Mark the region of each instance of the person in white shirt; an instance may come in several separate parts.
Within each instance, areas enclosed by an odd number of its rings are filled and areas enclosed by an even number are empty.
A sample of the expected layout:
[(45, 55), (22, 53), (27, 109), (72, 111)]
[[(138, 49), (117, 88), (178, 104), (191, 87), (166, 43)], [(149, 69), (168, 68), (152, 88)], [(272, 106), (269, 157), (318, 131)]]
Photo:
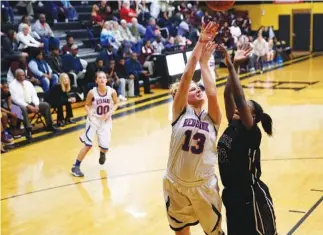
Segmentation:
[(29, 81), (25, 80), (25, 72), (21, 69), (17, 69), (15, 73), (15, 79), (9, 84), (9, 88), (12, 98), (13, 103), (19, 106), (22, 112), (23, 118), (24, 118), (23, 122), (26, 133), (26, 139), (31, 139), (32, 138), (31, 134), (32, 128), (28, 117), (28, 113), (36, 113), (40, 112), (44, 116), (46, 120), (46, 131), (57, 131), (58, 129), (53, 126), (53, 123), (49, 104), (46, 102), (40, 102), (35, 89), (33, 85)]
[(264, 58), (266, 55), (268, 51), (268, 44), (264, 38), (262, 36), (260, 32), (258, 35), (258, 37), (253, 43), (253, 52), (257, 57), (257, 61), (259, 65), (261, 73), (263, 70), (263, 66), (265, 58)]
[(23, 24), (21, 25), (22, 31), (17, 34), (17, 40), (19, 44), (18, 49), (21, 50), (25, 50), (31, 47), (38, 48), (42, 48), (44, 45), (33, 38), (30, 33), (30, 26), (27, 24)]
[(230, 28), (230, 32), (234, 40), (235, 45), (236, 44), (238, 40), (238, 39), (241, 35), (242, 34), (241, 31), (240, 27), (238, 26), (237, 25), (235, 21), (234, 21), (231, 27)]

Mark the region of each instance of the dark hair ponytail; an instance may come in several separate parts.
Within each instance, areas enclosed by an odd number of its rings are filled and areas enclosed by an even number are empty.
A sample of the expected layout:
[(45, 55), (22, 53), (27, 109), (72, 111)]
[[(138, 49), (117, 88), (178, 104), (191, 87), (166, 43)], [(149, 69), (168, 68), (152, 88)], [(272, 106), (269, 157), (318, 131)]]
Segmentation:
[(272, 136), (272, 131), (273, 133), (272, 126), (272, 119), (267, 113), (263, 113), (262, 115), (261, 122), (263, 128), (266, 133), (270, 136)]

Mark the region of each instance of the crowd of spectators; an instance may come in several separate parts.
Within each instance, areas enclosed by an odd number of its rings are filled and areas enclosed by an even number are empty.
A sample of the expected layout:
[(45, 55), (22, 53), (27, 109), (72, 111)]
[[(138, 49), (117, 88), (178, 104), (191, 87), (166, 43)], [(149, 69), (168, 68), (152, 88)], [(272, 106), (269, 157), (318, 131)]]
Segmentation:
[[(71, 103), (84, 99), (88, 91), (95, 86), (95, 72), (104, 71), (108, 78), (108, 85), (116, 89), (121, 101), (140, 96), (140, 80), (143, 80), (144, 94), (151, 94), (149, 78), (154, 76), (155, 70), (151, 55), (187, 49), (194, 45), (198, 39), (201, 25), (211, 20), (220, 23), (220, 29), (216, 37), (217, 43), (223, 43), (230, 49), (234, 51), (242, 40), (249, 40), (254, 49), (248, 64), (244, 66), (245, 71), (252, 71), (269, 64), (278, 56), (288, 48), (284, 42), (280, 42), (273, 34), (273, 29), (261, 28), (255, 36), (251, 29), (251, 22), (247, 12), (236, 12), (232, 10), (225, 12), (213, 12), (208, 10), (203, 2), (187, 1), (95, 1), (83, 1), (79, 4), (92, 6), (87, 25), (92, 33), (98, 32), (100, 52), (94, 63), (89, 63), (78, 56), (78, 47), (72, 35), (67, 35), (65, 45), (60, 45), (60, 40), (56, 37), (46, 18), (50, 18), (54, 23), (63, 22), (77, 21), (79, 14), (73, 6), (77, 3), (71, 1), (24, 1), (16, 2), (14, 6), (8, 1), (1, 1), (2, 7), (3, 22), (14, 23), (13, 7), (24, 7), (27, 14), (22, 17), (17, 31), (11, 29), (6, 32), (1, 32), (2, 48), (2, 64), (6, 64), (8, 69), (6, 82), (2, 83), (1, 107), (2, 133), (2, 142), (8, 144), (12, 143), (14, 137), (19, 136), (20, 123), (23, 123), (26, 138), (31, 140), (32, 136), (28, 113), (40, 113), (46, 118), (46, 126), (48, 131), (57, 131), (52, 122), (50, 107), (54, 108), (57, 113), (57, 127), (73, 123)], [(35, 4), (43, 9), (43, 14), (35, 15), (33, 9)], [(66, 114), (64, 118), (63, 106), (65, 106)]]

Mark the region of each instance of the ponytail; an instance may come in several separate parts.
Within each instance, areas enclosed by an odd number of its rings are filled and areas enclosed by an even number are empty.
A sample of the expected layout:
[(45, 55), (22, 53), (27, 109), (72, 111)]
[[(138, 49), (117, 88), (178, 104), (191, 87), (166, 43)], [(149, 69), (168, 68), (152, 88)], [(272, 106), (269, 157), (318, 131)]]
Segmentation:
[(262, 114), (261, 123), (264, 130), (267, 134), (268, 136), (272, 136), (272, 118), (266, 113), (264, 113)]
[(264, 113), (262, 108), (260, 104), (253, 100), (249, 100), (253, 103), (255, 116), (255, 122), (256, 124), (261, 121), (262, 126), (265, 132), (270, 136), (272, 136), (272, 131), (273, 133), (272, 126), (272, 118), (266, 113)]

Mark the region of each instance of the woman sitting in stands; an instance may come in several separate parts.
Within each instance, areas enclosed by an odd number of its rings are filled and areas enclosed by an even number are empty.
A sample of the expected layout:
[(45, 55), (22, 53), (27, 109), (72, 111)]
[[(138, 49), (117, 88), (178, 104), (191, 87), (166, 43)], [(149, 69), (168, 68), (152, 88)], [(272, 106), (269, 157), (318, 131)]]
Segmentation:
[[(53, 108), (57, 109), (57, 126), (60, 127), (69, 124), (74, 123), (76, 122), (72, 120), (73, 114), (71, 104), (72, 103), (76, 102), (76, 98), (71, 96), (69, 93), (71, 89), (70, 81), (68, 76), (66, 73), (62, 73), (59, 78), (59, 84), (57, 84), (51, 88), (50, 92), (47, 98), (47, 101), (52, 107)], [(64, 119), (63, 108), (64, 104), (66, 108), (66, 115)]]

